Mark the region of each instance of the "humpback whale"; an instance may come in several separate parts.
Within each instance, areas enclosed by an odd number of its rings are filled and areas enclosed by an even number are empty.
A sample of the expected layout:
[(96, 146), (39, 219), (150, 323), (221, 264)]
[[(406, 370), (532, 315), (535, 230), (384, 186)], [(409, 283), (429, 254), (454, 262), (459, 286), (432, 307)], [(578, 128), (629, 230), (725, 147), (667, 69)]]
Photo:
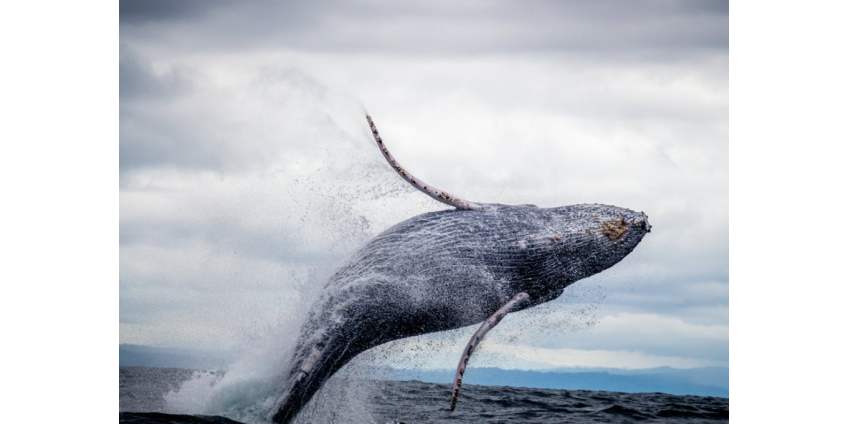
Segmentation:
[(393, 340), (482, 323), (461, 354), (451, 395), (450, 410), (454, 410), (469, 358), (484, 336), (509, 313), (529, 308), (558, 298), (570, 284), (609, 268), (628, 255), (651, 229), (646, 214), (619, 207), (596, 204), (584, 204), (542, 209), (533, 205), (510, 205), (479, 203), (461, 199), (436, 188), (415, 177), (400, 165), (387, 149), (370, 116), (365, 116), (373, 136), (384, 157), (400, 176), (418, 189), (453, 209), (419, 215), (391, 227), (368, 242), (331, 276), (320, 296), (312, 307), (299, 335), (284, 390), (277, 401), (271, 419), (277, 423), (290, 423), (324, 383), (343, 366), (360, 353)]

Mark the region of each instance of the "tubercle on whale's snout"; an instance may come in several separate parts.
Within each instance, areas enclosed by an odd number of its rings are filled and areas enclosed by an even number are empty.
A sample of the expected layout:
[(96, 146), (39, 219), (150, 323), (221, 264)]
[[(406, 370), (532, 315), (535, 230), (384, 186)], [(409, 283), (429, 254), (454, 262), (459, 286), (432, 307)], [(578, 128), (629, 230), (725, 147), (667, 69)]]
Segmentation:
[(607, 236), (611, 241), (615, 241), (622, 237), (629, 229), (628, 224), (623, 216), (619, 220), (614, 219), (602, 222), (602, 228), (603, 234)]
[(603, 234), (609, 238), (609, 240), (615, 242), (620, 239), (632, 228), (642, 230), (646, 233), (650, 233), (652, 226), (647, 222), (647, 218), (643, 213), (644, 218), (631, 218), (629, 221), (623, 216), (617, 219), (612, 219), (601, 222), (601, 230)]

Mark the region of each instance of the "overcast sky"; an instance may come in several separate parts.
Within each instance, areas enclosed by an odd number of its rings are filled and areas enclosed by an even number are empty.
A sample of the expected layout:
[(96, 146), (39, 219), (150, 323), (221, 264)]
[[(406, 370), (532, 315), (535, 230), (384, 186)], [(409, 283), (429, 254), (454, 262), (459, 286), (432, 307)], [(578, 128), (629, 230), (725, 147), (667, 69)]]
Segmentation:
[[(728, 364), (728, 4), (720, 1), (682, 2), (442, 1), (246, 2), (121, 0), (120, 19), (120, 343), (207, 349), (236, 349), (260, 339), (295, 340), (297, 324), (329, 273), (367, 240), (401, 220), (445, 207), (405, 184), (384, 162), (373, 142), (363, 114), (369, 112), (395, 157), (419, 178), (471, 201), (558, 206), (580, 203), (606, 203), (646, 212), (654, 229), (627, 259), (609, 270), (572, 286), (555, 302), (511, 316), (490, 333), (475, 361), (482, 366), (541, 369), (567, 366), (648, 367), (660, 366), (689, 367)], [(453, 368), (474, 327), (398, 342), (371, 360), (390, 365)]]

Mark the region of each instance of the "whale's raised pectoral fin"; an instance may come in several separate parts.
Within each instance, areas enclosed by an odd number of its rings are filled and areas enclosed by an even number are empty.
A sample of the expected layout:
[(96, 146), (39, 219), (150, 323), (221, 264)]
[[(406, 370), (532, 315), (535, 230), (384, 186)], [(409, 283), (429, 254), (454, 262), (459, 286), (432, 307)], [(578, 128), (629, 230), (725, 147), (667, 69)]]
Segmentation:
[(371, 117), (366, 114), (366, 118), (372, 132), (373, 136), (385, 158), (398, 174), (417, 189), (425, 193), (429, 196), (438, 201), (461, 210), (480, 210), (482, 206), (473, 202), (466, 201), (451, 195), (428, 184), (415, 177), (400, 165), (391, 154), (386, 147)]
[(464, 350), (458, 365), (453, 387), (450, 411), (454, 411), (457, 403), (459, 391), (462, 384), (462, 378), (471, 355), (487, 333), (499, 323), (506, 314), (525, 303), (530, 297), (526, 292), (520, 292), (514, 296), (484, 322), (474, 334)]

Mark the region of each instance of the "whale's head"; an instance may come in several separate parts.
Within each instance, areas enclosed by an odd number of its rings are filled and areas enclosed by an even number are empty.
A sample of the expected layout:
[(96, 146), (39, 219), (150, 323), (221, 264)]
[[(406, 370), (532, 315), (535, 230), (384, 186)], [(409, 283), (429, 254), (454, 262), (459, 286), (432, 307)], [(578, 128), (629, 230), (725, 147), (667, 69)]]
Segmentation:
[(513, 222), (522, 222), (522, 231), (517, 237), (513, 251), (520, 257), (516, 267), (517, 279), (528, 293), (547, 300), (560, 294), (564, 288), (578, 280), (591, 276), (611, 267), (626, 257), (652, 229), (646, 214), (614, 206), (591, 204), (582, 204), (555, 208), (537, 208), (533, 206), (515, 207)]

